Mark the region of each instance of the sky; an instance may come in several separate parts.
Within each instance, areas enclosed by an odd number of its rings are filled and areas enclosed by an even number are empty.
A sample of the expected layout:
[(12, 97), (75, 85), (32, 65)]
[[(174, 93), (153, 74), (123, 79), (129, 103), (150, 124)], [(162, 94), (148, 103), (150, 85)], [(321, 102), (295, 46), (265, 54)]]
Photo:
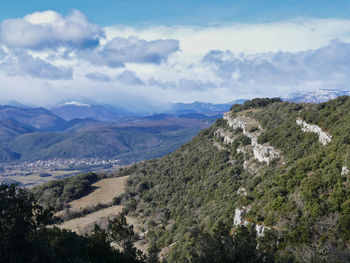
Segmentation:
[(344, 0), (323, 1), (319, 0), (295, 1), (256, 0), (236, 1), (181, 0), (175, 1), (157, 0), (81, 1), (14, 0), (0, 2), (0, 81), (1, 103), (11, 100), (48, 107), (66, 100), (94, 101), (123, 107), (136, 108), (162, 107), (170, 102), (184, 102), (203, 101), (217, 103), (231, 102), (235, 99), (285, 95), (293, 92), (327, 88), (349, 90), (350, 71), (350, 1)]

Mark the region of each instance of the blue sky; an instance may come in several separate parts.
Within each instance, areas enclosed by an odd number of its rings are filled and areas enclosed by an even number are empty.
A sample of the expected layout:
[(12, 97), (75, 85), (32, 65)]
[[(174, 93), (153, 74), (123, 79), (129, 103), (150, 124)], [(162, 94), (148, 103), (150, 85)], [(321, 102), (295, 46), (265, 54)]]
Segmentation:
[(90, 0), (60, 1), (36, 0), (0, 1), (0, 83), (1, 103), (11, 100), (48, 107), (68, 99), (89, 100), (132, 108), (163, 107), (170, 102), (183, 102), (204, 101), (218, 103), (228, 102), (235, 99), (285, 95), (292, 92), (328, 88), (350, 90), (350, 1), (301, 0), (267, 1), (257, 0), (233, 1), (182, 0), (176, 1), (144, 0), (94, 1)]
[(178, 24), (205, 25), (218, 22), (224, 23), (229, 22), (246, 22), (250, 23), (278, 21), (298, 17), (329, 18), (350, 18), (350, 1), (344, 0), (258, 0), (220, 0), (216, 1), (210, 0), (179, 0), (175, 1), (157, 0), (119, 0), (115, 1), (107, 0), (62, 0), (58, 1), (38, 0), (17, 0), (13, 1), (1, 1), (0, 6), (0, 20), (7, 18), (20, 17), (33, 12), (49, 10), (54, 10), (65, 15), (71, 8), (78, 9), (88, 16), (91, 22), (104, 26), (118, 24), (138, 25), (147, 24), (152, 24), (173, 25)]

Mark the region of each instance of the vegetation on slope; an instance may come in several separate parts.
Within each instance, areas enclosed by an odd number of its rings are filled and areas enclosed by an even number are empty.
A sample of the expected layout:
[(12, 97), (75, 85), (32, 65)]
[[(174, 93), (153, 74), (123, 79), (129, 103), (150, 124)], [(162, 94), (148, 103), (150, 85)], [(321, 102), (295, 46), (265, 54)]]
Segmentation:
[(0, 141), (0, 150), (4, 153), (0, 155), (0, 162), (19, 160), (23, 161), (40, 160), (48, 160), (58, 158), (66, 159), (71, 158), (90, 158), (113, 159), (121, 159), (129, 162), (133, 162), (162, 156), (174, 150), (184, 143), (188, 142), (193, 136), (197, 134), (203, 124), (198, 123), (188, 128), (177, 125), (158, 126), (154, 127), (119, 127), (111, 125), (98, 125), (76, 131), (71, 131), (62, 133), (56, 132), (33, 132), (21, 135), (4, 141), (4, 137)]
[[(188, 144), (166, 157), (135, 165), (120, 172), (120, 175), (131, 175), (123, 201), (126, 206), (125, 212), (139, 216), (149, 228), (148, 236), (153, 248), (161, 249), (172, 244), (168, 258), (169, 262), (195, 262), (199, 259), (212, 257), (213, 250), (221, 248), (228, 251), (239, 251), (234, 244), (241, 231), (245, 231), (244, 238), (253, 238), (258, 245), (258, 251), (252, 248), (253, 258), (273, 262), (321, 262), (325, 261), (346, 262), (350, 259), (350, 204), (349, 173), (342, 173), (342, 168), (348, 166), (350, 139), (350, 97), (341, 97), (330, 102), (319, 104), (299, 104), (282, 102), (278, 99), (266, 99), (247, 102), (242, 106), (233, 106), (231, 113), (233, 117), (243, 115), (258, 120), (264, 131), (257, 141), (278, 148), (282, 153), (281, 159), (273, 161), (268, 165), (255, 161), (251, 152), (238, 152), (237, 148), (248, 147), (251, 142), (241, 134), (243, 130), (229, 128), (225, 120), (218, 120), (215, 125), (203, 131)], [(317, 134), (303, 132), (296, 122), (297, 116), (307, 122), (318, 125), (332, 135), (332, 142), (324, 146), (318, 140)], [(248, 207), (244, 219), (249, 222), (247, 230), (232, 226), (236, 208)], [(219, 127), (237, 135), (232, 144), (226, 144), (214, 134)], [(266, 227), (265, 236), (256, 238), (250, 230), (250, 225), (260, 224)], [(237, 254), (233, 252), (232, 257), (226, 260), (237, 260)], [(241, 194), (238, 188), (244, 188), (247, 194)], [(209, 242), (201, 241), (204, 235)], [(222, 242), (223, 238), (228, 238), (229, 242)], [(251, 241), (241, 244), (251, 244)]]
[(92, 184), (106, 176), (103, 174), (87, 173), (89, 174), (83, 174), (63, 179), (52, 181), (44, 185), (33, 188), (31, 192), (32, 192), (36, 201), (41, 205), (46, 208), (51, 208), (55, 211), (58, 211), (64, 208), (67, 203), (75, 199), (77, 199), (89, 193), (93, 190)]

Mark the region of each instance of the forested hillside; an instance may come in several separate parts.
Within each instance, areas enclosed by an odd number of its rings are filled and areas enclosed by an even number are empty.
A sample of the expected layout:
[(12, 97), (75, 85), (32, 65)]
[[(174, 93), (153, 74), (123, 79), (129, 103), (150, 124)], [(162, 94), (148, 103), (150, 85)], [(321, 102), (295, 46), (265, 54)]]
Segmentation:
[(144, 162), (120, 171), (118, 175), (131, 175), (122, 202), (126, 205), (125, 212), (137, 216), (143, 220), (152, 251), (161, 251), (160, 255), (170, 262), (350, 262), (350, 181), (348, 164), (350, 151), (350, 98), (344, 96), (328, 102), (319, 104), (300, 104), (284, 102), (278, 99), (257, 99), (233, 106), (230, 112), (208, 129), (202, 131), (189, 143), (181, 147), (175, 152), (160, 159)]

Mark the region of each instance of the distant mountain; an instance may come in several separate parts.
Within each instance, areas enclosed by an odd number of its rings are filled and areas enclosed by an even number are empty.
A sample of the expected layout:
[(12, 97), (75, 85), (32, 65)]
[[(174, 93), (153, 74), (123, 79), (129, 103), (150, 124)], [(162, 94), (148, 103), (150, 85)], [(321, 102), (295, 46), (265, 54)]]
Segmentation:
[(208, 115), (207, 115), (200, 113), (186, 113), (178, 115), (178, 118), (183, 119), (192, 119), (209, 120), (214, 120), (222, 117), (222, 113), (213, 115), (212, 114)]
[(286, 101), (300, 103), (304, 102), (319, 103), (328, 101), (332, 99), (334, 99), (340, 96), (349, 95), (350, 95), (350, 91), (344, 91), (332, 89), (320, 89), (315, 91), (295, 92), (288, 95), (282, 96), (282, 99)]
[(144, 117), (144, 119), (151, 120), (164, 120), (168, 119), (173, 118), (173, 116), (168, 114), (156, 114), (152, 115)]
[(131, 115), (126, 110), (108, 105), (104, 105), (88, 104), (75, 101), (69, 101), (55, 106), (49, 109), (51, 112), (65, 120), (69, 121), (73, 119), (79, 118), (83, 119), (86, 118), (93, 119), (99, 121), (106, 122), (116, 120), (126, 116)]
[(5, 147), (0, 147), (0, 162), (9, 162), (19, 160), (21, 157), (22, 156), (18, 153), (14, 152), (9, 149)]
[(177, 114), (196, 113), (209, 114), (213, 113), (224, 112), (229, 110), (232, 104), (217, 104), (202, 102), (195, 102), (191, 103), (174, 103), (171, 107), (167, 112), (170, 113)]
[[(120, 111), (112, 106), (100, 105), (92, 105), (72, 101), (56, 106), (51, 110), (69, 120), (63, 119), (47, 109), (41, 108), (22, 108), (8, 105), (0, 107), (0, 162), (61, 158), (96, 158), (109, 159), (113, 158), (122, 159), (126, 162), (138, 161), (161, 156), (175, 149), (192, 138), (198, 131), (206, 127), (218, 117), (212, 113), (208, 116), (201, 113), (185, 113), (178, 116), (162, 113), (144, 117), (121, 117)], [(128, 115), (124, 110), (123, 114)], [(81, 118), (72, 118), (77, 116)]]
[(34, 132), (35, 130), (33, 127), (23, 124), (10, 120), (4, 119), (0, 119), (0, 137), (3, 138), (10, 137), (14, 137), (28, 133)]
[(11, 100), (6, 103), (5, 104), (9, 106), (13, 106), (21, 108), (33, 108), (33, 106), (26, 105), (19, 102), (15, 100)]
[(44, 160), (58, 158), (93, 158), (110, 159), (114, 158), (126, 160), (126, 162), (136, 161), (159, 157), (174, 150), (178, 147), (187, 142), (199, 131), (204, 127), (208, 127), (209, 123), (205, 121), (197, 120), (190, 120), (186, 121), (175, 118), (168, 121), (160, 120), (132, 123), (128, 126), (119, 126), (115, 124), (107, 124), (103, 123), (92, 125), (72, 131), (59, 133), (53, 132), (34, 132), (17, 137), (3, 146), (21, 156), (21, 160)]
[(201, 113), (183, 113), (185, 114), (181, 114), (177, 117), (184, 119), (208, 119), (208, 116)]
[(66, 125), (64, 130), (67, 131), (72, 131), (87, 127), (92, 125), (96, 125), (102, 123), (98, 121), (90, 118), (82, 119), (77, 118), (69, 121), (67, 121)]
[(49, 131), (58, 129), (66, 124), (66, 121), (59, 117), (55, 115), (51, 112), (46, 109), (41, 107), (37, 108), (19, 108), (19, 107), (4, 105), (6, 106), (0, 106), (0, 118), (10, 120), (31, 126), (39, 130), (44, 130)]

